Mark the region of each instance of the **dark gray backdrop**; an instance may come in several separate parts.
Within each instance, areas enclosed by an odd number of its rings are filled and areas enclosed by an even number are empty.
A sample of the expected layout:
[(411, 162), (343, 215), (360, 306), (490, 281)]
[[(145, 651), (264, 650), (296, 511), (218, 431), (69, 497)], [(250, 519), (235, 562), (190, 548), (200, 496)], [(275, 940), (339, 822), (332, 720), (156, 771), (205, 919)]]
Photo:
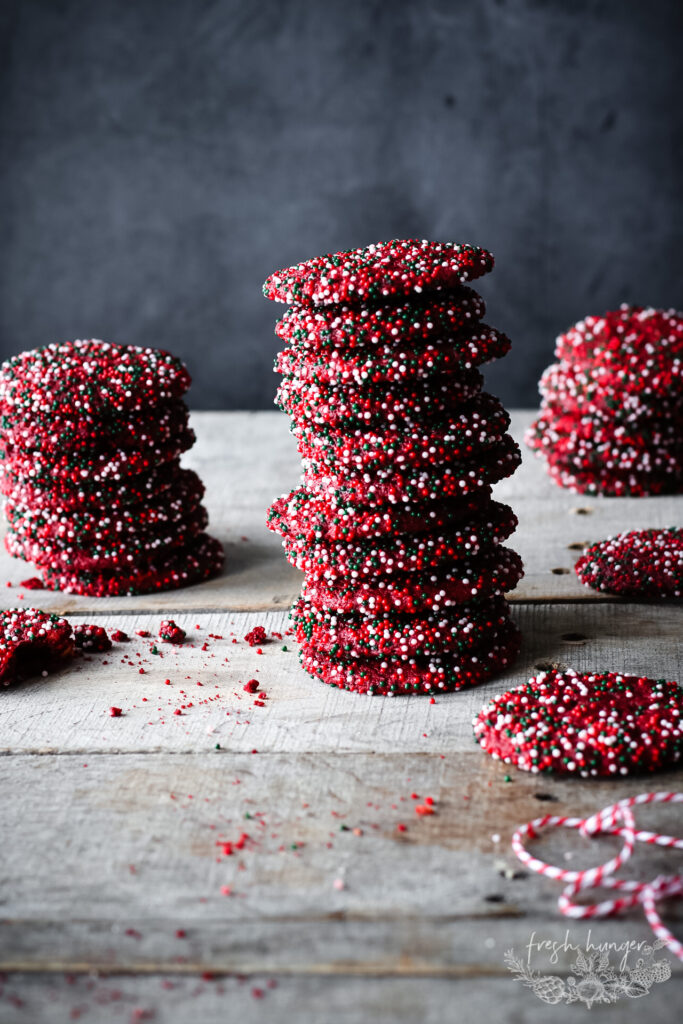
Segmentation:
[(683, 4), (676, 0), (89, 0), (6, 0), (0, 5), (1, 33), (0, 357), (58, 339), (90, 336), (169, 348), (187, 359), (195, 379), (191, 400), (194, 407), (268, 407), (272, 401), (275, 305), (261, 298), (261, 282), (270, 271), (312, 255), (399, 236), (475, 242), (493, 250), (498, 267), (480, 286), (489, 304), (488, 320), (513, 336), (513, 354), (488, 372), (488, 384), (509, 404), (535, 404), (538, 372), (550, 360), (554, 334), (581, 315), (629, 300), (667, 306), (681, 304), (682, 168), (681, 127)]

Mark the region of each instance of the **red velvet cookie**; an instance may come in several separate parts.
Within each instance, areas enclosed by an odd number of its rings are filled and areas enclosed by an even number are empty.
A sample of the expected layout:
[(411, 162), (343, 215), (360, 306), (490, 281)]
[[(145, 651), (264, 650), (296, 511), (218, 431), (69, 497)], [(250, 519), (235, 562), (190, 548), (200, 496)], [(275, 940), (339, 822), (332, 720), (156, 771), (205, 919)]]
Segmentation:
[(275, 362), (275, 370), (284, 375), (293, 375), (301, 381), (332, 386), (339, 386), (346, 383), (367, 386), (409, 380), (430, 379), (443, 375), (460, 375), (463, 371), (502, 357), (510, 350), (510, 340), (506, 335), (483, 323), (479, 323), (448, 340), (409, 344), (378, 345), (371, 350), (343, 351), (338, 350), (309, 354), (290, 347), (279, 353)]
[(670, 446), (680, 442), (683, 418), (674, 415), (650, 416), (646, 418), (621, 420), (609, 415), (594, 416), (589, 414), (569, 413), (562, 409), (542, 406), (540, 413), (527, 431), (525, 442), (534, 450), (552, 450), (556, 441), (568, 441), (575, 445), (583, 441), (596, 445), (605, 443), (620, 446), (648, 447), (654, 445)]
[(342, 428), (350, 424), (387, 425), (394, 423), (410, 424), (425, 424), (451, 413), (462, 404), (471, 401), (481, 393), (484, 378), (478, 370), (470, 369), (449, 376), (366, 385), (347, 383), (336, 386), (301, 381), (290, 374), (283, 379), (276, 394), (276, 404), (290, 415), (296, 425), (323, 424)]
[(340, 613), (318, 608), (307, 601), (299, 600), (292, 610), (296, 639), (331, 657), (377, 657), (387, 655), (402, 659), (451, 653), (463, 653), (486, 645), (509, 620), (508, 607), (502, 596), (468, 605), (461, 605), (439, 613), (408, 616), (392, 612), (377, 616), (366, 616), (359, 613)]
[(266, 297), (280, 302), (318, 305), (373, 302), (383, 302), (393, 296), (403, 296), (444, 290), (459, 290), (462, 284), (490, 271), (493, 266), (493, 257), (485, 250), (472, 245), (396, 239), (391, 241), (318, 257), (279, 271), (269, 276), (262, 288)]
[(50, 567), (42, 567), (41, 571), (45, 584), (50, 589), (98, 597), (105, 596), (131, 595), (176, 589), (204, 581), (220, 571), (224, 560), (223, 548), (219, 541), (205, 534), (199, 534), (187, 547), (173, 550), (167, 558), (136, 567), (131, 570), (106, 573), (79, 573), (64, 571)]
[(635, 530), (617, 535), (590, 546), (576, 563), (575, 570), (582, 583), (594, 589), (610, 593), (638, 598), (683, 598), (683, 529), (669, 528), (665, 529)]
[(66, 451), (48, 453), (38, 452), (23, 452), (11, 446), (0, 445), (1, 472), (3, 477), (12, 488), (28, 483), (38, 485), (49, 483), (53, 490), (84, 485), (91, 488), (103, 483), (122, 480), (152, 471), (161, 465), (175, 460), (195, 443), (194, 431), (186, 427), (175, 437), (159, 442), (149, 436), (136, 450), (124, 451), (106, 447), (96, 450), (81, 450), (76, 454)]
[(202, 505), (182, 520), (174, 522), (161, 531), (133, 534), (118, 538), (106, 538), (102, 541), (86, 546), (66, 541), (47, 543), (33, 541), (11, 529), (5, 535), (5, 547), (13, 557), (21, 558), (37, 565), (78, 572), (106, 572), (120, 570), (127, 572), (141, 564), (146, 564), (152, 560), (169, 557), (174, 549), (188, 545), (192, 539), (204, 531), (208, 524), (208, 516)]
[(367, 538), (410, 533), (418, 534), (442, 528), (448, 528), (476, 519), (491, 506), (490, 489), (484, 489), (469, 498), (447, 502), (434, 501), (414, 505), (388, 506), (381, 509), (338, 503), (331, 499), (313, 494), (300, 487), (275, 501), (269, 510), (267, 526), (284, 537), (311, 542), (333, 543), (343, 541), (350, 542)]
[(521, 462), (521, 454), (517, 445), (509, 435), (505, 435), (498, 444), (494, 445), (478, 458), (441, 465), (427, 465), (423, 467), (378, 467), (372, 475), (339, 465), (334, 472), (312, 460), (304, 460), (302, 484), (312, 493), (334, 498), (336, 502), (372, 506), (380, 506), (389, 504), (467, 498), (513, 474)]
[(181, 397), (189, 387), (191, 377), (182, 362), (167, 352), (155, 349), (111, 344), (96, 340), (56, 343), (12, 357), (0, 366), (0, 411), (11, 418), (46, 422), (82, 415), (94, 417), (111, 416), (121, 411), (132, 412)]
[(178, 460), (174, 460), (146, 473), (123, 480), (111, 480), (93, 486), (86, 480), (69, 488), (53, 489), (47, 480), (39, 487), (30, 482), (14, 484), (0, 472), (0, 493), (6, 495), (12, 503), (36, 509), (47, 509), (61, 512), (85, 509), (89, 510), (106, 508), (116, 510), (150, 501), (154, 501), (170, 488), (180, 469)]
[(578, 775), (582, 777), (624, 775), (670, 767), (679, 761), (683, 752), (683, 730), (680, 723), (683, 710), (683, 691), (676, 683), (614, 673), (578, 673), (568, 670), (540, 674), (521, 686), (494, 698), (482, 709), (474, 722), (475, 738), (482, 747), (495, 758), (527, 771)]
[(68, 510), (32, 508), (8, 500), (5, 505), (5, 514), (10, 530), (28, 540), (48, 547), (56, 545), (74, 545), (85, 549), (113, 541), (123, 541), (150, 536), (154, 537), (193, 516), (199, 508), (204, 492), (204, 486), (195, 472), (187, 469), (179, 469), (167, 489), (157, 498), (144, 503), (118, 509), (106, 508)]
[(444, 465), (484, 457), (487, 451), (501, 444), (510, 422), (509, 416), (497, 399), (487, 394), (481, 394), (471, 402), (450, 414), (446, 419), (429, 424), (408, 426), (402, 423), (388, 424), (384, 429), (352, 428), (349, 424), (346, 430), (317, 426), (296, 427), (293, 432), (297, 438), (299, 452), (308, 464), (315, 464), (322, 473), (341, 472), (341, 467), (365, 474), (369, 469), (376, 477), (382, 467), (415, 467)]
[(377, 305), (311, 307), (291, 306), (276, 324), (275, 334), (299, 350), (339, 349), (347, 350), (399, 343), (403, 344), (447, 339), (483, 318), (485, 311), (484, 300), (470, 288), (463, 288), (445, 295), (433, 294)]
[(152, 440), (158, 445), (178, 436), (188, 428), (189, 411), (184, 401), (178, 399), (131, 413), (123, 411), (109, 417), (96, 417), (67, 412), (64, 419), (55, 418), (45, 421), (0, 415), (0, 434), (4, 447), (22, 452), (41, 452), (45, 456), (61, 455), (65, 451), (73, 453), (100, 449), (104, 442), (111, 451), (129, 451), (148, 446)]
[(632, 473), (640, 476), (673, 474), (679, 476), (683, 475), (683, 445), (678, 437), (657, 442), (644, 437), (636, 438), (632, 441), (609, 439), (602, 440), (586, 438), (578, 434), (560, 436), (549, 430), (539, 443), (537, 434), (530, 446), (549, 460), (568, 468), (575, 468), (583, 472), (597, 471), (602, 475), (609, 473)]
[(71, 658), (74, 652), (74, 644), (71, 626), (67, 620), (34, 608), (0, 610), (0, 685), (8, 686), (12, 683), (33, 675), (54, 670)]
[(314, 543), (286, 537), (283, 542), (288, 559), (295, 567), (303, 571), (309, 580), (322, 579), (332, 586), (338, 580), (351, 579), (355, 586), (363, 578), (387, 577), (395, 573), (424, 572), (449, 566), (461, 559), (473, 559), (509, 537), (516, 527), (517, 520), (510, 507), (494, 502), (482, 515), (459, 528), (362, 540), (354, 542)]
[(583, 367), (608, 367), (620, 371), (628, 369), (647, 377), (664, 370), (667, 374), (673, 365), (677, 365), (681, 386), (683, 381), (683, 315), (675, 311), (624, 305), (618, 309), (599, 316), (589, 316), (574, 325), (558, 337), (556, 344), (556, 358)]
[(519, 631), (513, 621), (507, 621), (498, 632), (491, 635), (483, 647), (463, 654), (403, 659), (389, 656), (373, 658), (357, 658), (333, 656), (317, 650), (309, 642), (301, 646), (301, 663), (305, 670), (327, 684), (358, 693), (390, 696), (418, 694), (429, 695), (457, 690), (486, 681), (512, 663), (519, 653), (521, 639)]
[(676, 365), (661, 368), (654, 372), (641, 374), (631, 369), (618, 370), (608, 367), (579, 367), (561, 362), (552, 364), (542, 373), (539, 389), (544, 398), (562, 404), (566, 411), (581, 412), (592, 407), (605, 412), (613, 411), (617, 415), (638, 413), (645, 407), (657, 407), (659, 402), (669, 403), (680, 400), (681, 390), (681, 369)]
[(547, 463), (547, 472), (557, 485), (576, 493), (617, 497), (627, 496), (638, 497), (680, 493), (682, 484), (680, 477), (674, 474), (640, 473), (634, 471), (592, 470), (583, 470), (550, 458)]
[(307, 579), (302, 589), (302, 597), (317, 607), (333, 610), (342, 613), (360, 611), (367, 615), (378, 615), (393, 611), (408, 615), (432, 612), (500, 595), (513, 589), (523, 576), (522, 560), (517, 553), (506, 547), (499, 546), (482, 555), (463, 560), (452, 567), (438, 572), (400, 572), (390, 577), (376, 577), (363, 581), (342, 577), (332, 584), (324, 579)]

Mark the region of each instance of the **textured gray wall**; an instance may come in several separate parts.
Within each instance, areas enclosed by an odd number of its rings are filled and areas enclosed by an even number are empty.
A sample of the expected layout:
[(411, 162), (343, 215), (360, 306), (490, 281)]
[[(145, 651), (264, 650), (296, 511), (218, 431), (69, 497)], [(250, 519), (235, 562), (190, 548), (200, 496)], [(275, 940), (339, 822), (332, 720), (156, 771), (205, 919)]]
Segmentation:
[(0, 185), (0, 357), (57, 339), (88, 336), (167, 347), (187, 359), (195, 379), (191, 400), (196, 407), (270, 407), (275, 386), (273, 322), (279, 308), (261, 298), (261, 282), (270, 271), (312, 255), (402, 235), (476, 242), (494, 251), (498, 268), (481, 286), (489, 305), (489, 320), (513, 336), (513, 354), (488, 372), (489, 386), (509, 404), (535, 404), (538, 372), (549, 361), (554, 334), (580, 316), (628, 300), (667, 306), (681, 304), (682, 172), (681, 126), (683, 5), (677, 0), (64, 0), (5, 0), (0, 7), (2, 98), (0, 129), (3, 156)]

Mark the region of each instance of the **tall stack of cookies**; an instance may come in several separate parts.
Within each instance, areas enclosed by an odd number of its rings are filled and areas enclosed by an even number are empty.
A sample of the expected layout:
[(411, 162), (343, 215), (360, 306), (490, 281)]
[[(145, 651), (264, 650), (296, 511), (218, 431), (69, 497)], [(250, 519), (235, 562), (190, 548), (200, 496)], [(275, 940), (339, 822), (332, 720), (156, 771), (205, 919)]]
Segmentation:
[(555, 354), (558, 361), (547, 368), (540, 381), (541, 411), (525, 437), (529, 446), (546, 460), (549, 475), (560, 485), (579, 493), (638, 496), (682, 492), (683, 484), (683, 315), (674, 312), (625, 305), (602, 316), (588, 316), (557, 338)]
[(397, 240), (311, 260), (274, 274), (264, 283), (265, 296), (291, 305), (275, 329), (286, 344), (275, 365), (283, 377), (276, 401), (290, 416), (304, 466), (301, 485), (271, 506), (268, 525), (282, 536), (287, 558), (306, 575), (293, 615), (303, 665), (309, 673), (336, 687), (367, 694), (435, 694), (483, 681), (510, 663), (518, 652), (520, 638), (503, 595), (522, 577), (521, 559), (501, 544), (517, 527), (512, 509), (492, 499), (492, 485), (514, 472), (520, 461), (520, 451), (507, 432), (510, 420), (498, 400), (484, 392), (479, 365), (507, 353), (510, 342), (504, 334), (482, 323), (484, 300), (464, 283), (491, 270), (494, 258), (485, 250), (467, 245)]
[(204, 487), (194, 472), (180, 467), (179, 456), (195, 443), (183, 397), (191, 381), (187, 369), (177, 358), (160, 350), (113, 345), (95, 340), (59, 343), (17, 355), (0, 366), (0, 482), (8, 525), (5, 544), (11, 554), (35, 563), (46, 588), (96, 596), (132, 594), (171, 589), (203, 580), (219, 570), (223, 560), (222, 545), (204, 532), (209, 519), (202, 503)]

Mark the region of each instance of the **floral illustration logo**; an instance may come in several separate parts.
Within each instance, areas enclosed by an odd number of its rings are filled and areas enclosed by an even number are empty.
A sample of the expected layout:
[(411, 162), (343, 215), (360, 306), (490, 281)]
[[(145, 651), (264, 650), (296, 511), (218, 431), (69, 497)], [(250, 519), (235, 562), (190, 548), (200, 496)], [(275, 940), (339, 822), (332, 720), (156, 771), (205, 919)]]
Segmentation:
[[(659, 939), (651, 945), (644, 943), (626, 943), (626, 953), (623, 944), (604, 943), (596, 947), (590, 942), (590, 932), (584, 949), (571, 943), (566, 936), (564, 943), (534, 942), (534, 935), (529, 943), (527, 957), (518, 957), (512, 948), (504, 954), (505, 964), (517, 980), (531, 989), (538, 998), (550, 1004), (583, 1002), (588, 1009), (597, 1004), (613, 1003), (625, 997), (639, 998), (648, 994), (653, 984), (667, 981), (671, 975), (671, 963), (665, 959), (655, 959), (655, 952), (666, 945)], [(531, 969), (531, 951), (534, 946), (539, 949), (551, 948), (550, 963), (557, 962), (559, 950), (572, 951), (576, 959), (570, 965), (571, 976), (565, 978)], [(616, 968), (610, 962), (610, 946), (623, 954)], [(632, 967), (628, 964), (629, 953), (634, 947), (638, 956)]]

